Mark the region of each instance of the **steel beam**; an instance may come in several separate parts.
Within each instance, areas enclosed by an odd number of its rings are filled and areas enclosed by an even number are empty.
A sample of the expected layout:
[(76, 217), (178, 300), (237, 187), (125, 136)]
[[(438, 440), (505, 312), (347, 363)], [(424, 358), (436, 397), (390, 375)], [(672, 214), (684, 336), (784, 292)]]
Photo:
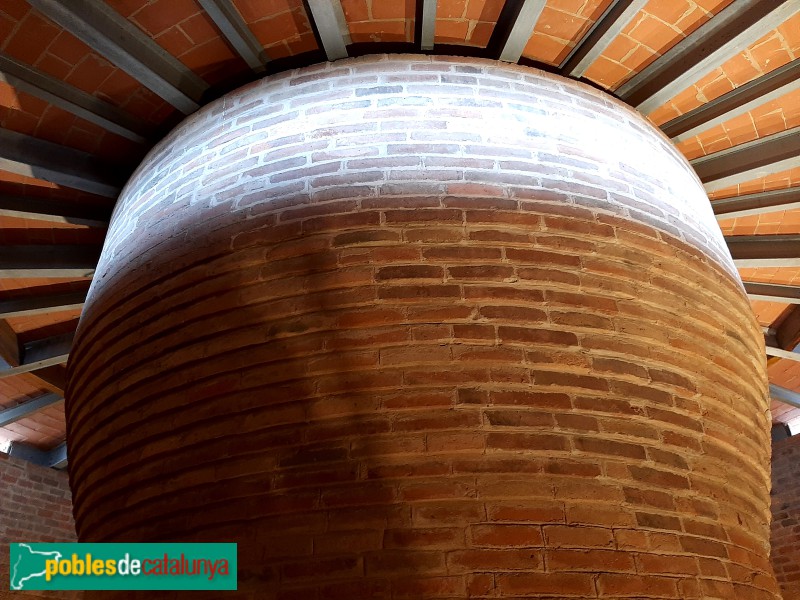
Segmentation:
[(57, 394), (49, 393), (24, 402), (13, 407), (0, 410), (0, 427), (4, 427), (12, 423), (27, 417), (36, 412), (46, 407), (54, 404), (63, 401), (63, 397)]
[(785, 310), (774, 325), (774, 346), (786, 350), (792, 350), (800, 344), (800, 306), (792, 305)]
[(43, 221), (74, 224), (107, 229), (112, 209), (99, 208), (53, 200), (33, 197), (13, 196), (0, 193), (0, 216), (4, 216)]
[(646, 68), (635, 75), (616, 90), (618, 96), (645, 114), (651, 112), (675, 96), (776, 27), (790, 16), (792, 10), (784, 0), (738, 0), (707, 21), (659, 57)]
[(0, 319), (0, 358), (7, 364), (11, 366), (19, 366), (21, 357), (21, 349), (17, 335), (13, 328), (9, 325), (7, 321)]
[(768, 345), (765, 347), (767, 356), (771, 356), (800, 362), (800, 353), (785, 350)]
[(68, 278), (89, 277), (93, 275), (101, 250), (99, 246), (63, 245), (29, 245), (25, 246), (11, 245), (4, 246), (0, 258), (0, 278), (18, 278), (33, 277)]
[(718, 200), (712, 200), (711, 205), (717, 220), (722, 220), (788, 210), (800, 209), (800, 187), (794, 187), (764, 192), (760, 192)]
[(0, 378), (31, 372), (43, 368), (67, 362), (75, 332), (25, 343), (22, 347), (21, 359), (19, 366), (0, 368)]
[(313, 27), (318, 36), (318, 40), (326, 54), (328, 60), (333, 61), (348, 57), (347, 40), (342, 30), (346, 25), (341, 5), (338, 0), (306, 0), (310, 19)]
[(743, 115), (764, 104), (800, 88), (800, 58), (798, 58), (707, 103), (662, 125), (661, 130), (676, 143), (683, 141), (736, 117)]
[(770, 396), (774, 399), (798, 408), (800, 408), (800, 394), (777, 385), (770, 383), (769, 388)]
[(800, 304), (800, 288), (792, 286), (775, 284), (748, 282), (744, 281), (744, 286), (750, 300), (757, 300), (791, 304)]
[(230, 0), (198, 0), (200, 4), (232, 47), (254, 72), (262, 74), (265, 70), (265, 65), (269, 60), (262, 45), (251, 31), (242, 17)]
[(647, 0), (613, 0), (604, 12), (560, 65), (559, 70), (564, 76), (581, 77), (628, 24), (647, 4)]
[(82, 308), (87, 294), (85, 291), (56, 294), (48, 294), (25, 296), (14, 298), (0, 299), (0, 319), (22, 316), (28, 316)]
[(777, 267), (784, 266), (795, 267), (800, 266), (800, 235), (762, 235), (760, 236), (726, 236), (725, 240), (737, 267)]
[(30, 4), (51, 20), (78, 38), (94, 50), (185, 114), (190, 114), (199, 108), (202, 96), (208, 88), (207, 84), (176, 58), (167, 52), (147, 35), (101, 0), (29, 0)]
[(12, 442), (8, 454), (13, 457), (28, 461), (47, 468), (62, 469), (66, 466), (68, 460), (66, 442), (60, 444), (54, 448), (48, 451), (41, 450), (31, 445), (19, 442)]
[(488, 46), (490, 54), (500, 60), (506, 62), (515, 63), (519, 61), (525, 48), (533, 33), (534, 28), (545, 5), (546, 0), (523, 0), (519, 2), (506, 2), (493, 32)]
[(798, 10), (794, 0), (737, 0), (697, 29), (618, 89), (617, 95), (646, 115), (659, 107), (739, 53), (784, 22)]
[(43, 382), (43, 387), (63, 396), (66, 388), (66, 365), (60, 364), (38, 369), (30, 374)]
[(772, 443), (778, 442), (791, 437), (791, 433), (788, 426), (784, 423), (773, 423), (771, 429), (771, 439)]
[(794, 128), (732, 147), (725, 150), (691, 160), (690, 163), (703, 183), (706, 190), (710, 192), (785, 170), (800, 166), (800, 128)]
[(415, 38), (417, 42), (419, 50), (425, 51), (429, 51), (433, 49), (435, 41), (435, 25), (437, 4), (437, 0), (417, 0), (417, 8), (415, 18)]
[(115, 106), (6, 55), (0, 53), (0, 82), (4, 82), (16, 89), (34, 96), (46, 102), (116, 134), (138, 143), (147, 143), (153, 135), (143, 123)]
[(120, 191), (123, 177), (87, 153), (5, 129), (0, 129), (0, 169), (21, 175), (43, 180), (107, 197), (116, 197)]

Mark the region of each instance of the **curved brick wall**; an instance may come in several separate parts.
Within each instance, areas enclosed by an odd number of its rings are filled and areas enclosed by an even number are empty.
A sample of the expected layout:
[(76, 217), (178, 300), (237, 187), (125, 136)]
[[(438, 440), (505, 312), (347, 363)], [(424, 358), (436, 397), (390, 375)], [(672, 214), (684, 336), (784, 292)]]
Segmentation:
[(187, 120), (153, 151), (126, 187), (115, 215), (70, 363), (70, 462), (77, 526), (82, 540), (234, 540), (240, 543), (240, 590), (259, 590), (259, 598), (413, 598), (518, 597), (777, 598), (768, 559), (768, 416), (761, 332), (754, 319), (701, 186), (679, 153), (637, 114), (591, 88), (530, 69), (476, 60), (415, 57), (369, 57), (273, 76), (215, 102)]

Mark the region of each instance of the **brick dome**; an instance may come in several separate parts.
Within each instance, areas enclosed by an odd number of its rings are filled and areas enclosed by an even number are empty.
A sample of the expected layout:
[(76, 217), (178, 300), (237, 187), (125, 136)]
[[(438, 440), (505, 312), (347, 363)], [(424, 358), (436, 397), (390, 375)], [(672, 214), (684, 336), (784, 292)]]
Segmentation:
[(149, 153), (120, 196), (71, 356), (68, 396), (70, 474), (81, 541), (238, 541), (240, 590), (267, 598), (655, 597), (659, 598), (779, 598), (768, 560), (768, 401), (762, 337), (700, 182), (681, 154), (637, 113), (597, 90), (538, 70), (475, 59), (393, 56), (341, 61), (282, 74), (235, 91), (192, 115)]

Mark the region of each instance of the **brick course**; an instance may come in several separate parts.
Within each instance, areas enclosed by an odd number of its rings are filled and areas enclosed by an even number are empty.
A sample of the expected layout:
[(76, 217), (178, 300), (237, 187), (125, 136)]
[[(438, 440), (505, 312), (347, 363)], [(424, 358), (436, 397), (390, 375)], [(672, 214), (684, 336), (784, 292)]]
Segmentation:
[(78, 530), (82, 540), (234, 540), (240, 543), (240, 590), (263, 598), (414, 598), (497, 597), (778, 598), (768, 558), (769, 429), (763, 340), (700, 183), (680, 154), (638, 114), (596, 90), (536, 70), (475, 59), (394, 56), (354, 59), (276, 75), (226, 96), (190, 117), (153, 150), (127, 185), (117, 207), (71, 357), (67, 410)]

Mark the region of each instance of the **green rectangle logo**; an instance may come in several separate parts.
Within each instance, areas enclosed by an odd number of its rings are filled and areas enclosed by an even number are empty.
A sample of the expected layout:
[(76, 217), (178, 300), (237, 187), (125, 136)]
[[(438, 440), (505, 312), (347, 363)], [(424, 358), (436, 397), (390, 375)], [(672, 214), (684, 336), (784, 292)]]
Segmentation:
[(10, 590), (237, 590), (237, 545), (233, 543), (11, 543), (10, 548)]

